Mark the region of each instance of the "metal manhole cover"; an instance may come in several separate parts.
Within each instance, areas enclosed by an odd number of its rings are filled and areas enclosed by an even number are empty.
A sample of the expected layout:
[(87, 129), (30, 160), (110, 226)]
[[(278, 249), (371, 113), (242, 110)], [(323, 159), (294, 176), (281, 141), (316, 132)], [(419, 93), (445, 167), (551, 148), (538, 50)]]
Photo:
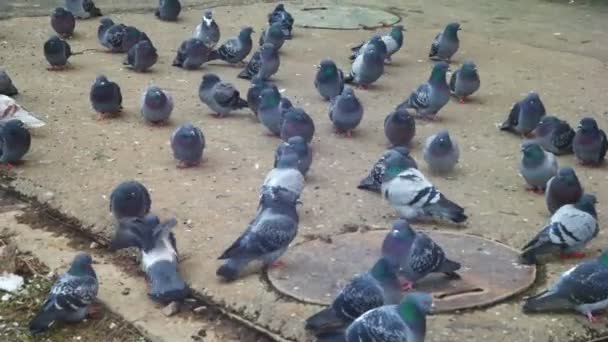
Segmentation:
[[(434, 312), (443, 312), (489, 305), (523, 291), (533, 284), (536, 274), (536, 266), (521, 265), (517, 262), (518, 251), (499, 243), (475, 236), (449, 232), (426, 231), (435, 241), (441, 245), (450, 258), (461, 263), (463, 267), (459, 272), (461, 279), (449, 280), (443, 275), (430, 275), (416, 285), (416, 290), (432, 293), (435, 301)], [(377, 259), (386, 231), (373, 231), (364, 233), (350, 233), (332, 237), (332, 243), (315, 240), (305, 242), (290, 249), (281, 259), (286, 265), (282, 267), (271, 269), (268, 274), (269, 280), (278, 291), (302, 301), (316, 304), (329, 305), (337, 293), (355, 274), (368, 270)]]
[(401, 18), (394, 14), (381, 10), (355, 6), (334, 6), (329, 5), (325, 6), (318, 6), (298, 7), (294, 8), (293, 15), (297, 19), (295, 25), (301, 27), (310, 28), (333, 29), (359, 29), (363, 28), (370, 29), (389, 26), (399, 22)]

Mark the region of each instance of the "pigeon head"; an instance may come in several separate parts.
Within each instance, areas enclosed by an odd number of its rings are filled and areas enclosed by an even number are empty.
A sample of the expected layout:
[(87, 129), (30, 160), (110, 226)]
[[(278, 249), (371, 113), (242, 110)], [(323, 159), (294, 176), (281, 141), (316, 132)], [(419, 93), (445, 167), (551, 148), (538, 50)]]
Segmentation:
[(145, 99), (145, 103), (148, 107), (155, 108), (163, 108), (167, 101), (167, 96), (159, 87), (155, 86), (150, 86), (146, 92)]
[(206, 10), (204, 13), (203, 17), (208, 20), (212, 20), (213, 19), (212, 15), (212, 11), (210, 10)]
[(293, 108), (293, 109), (286, 112), (285, 114), (285, 118), (286, 120), (298, 123), (304, 123), (308, 122), (308, 120), (305, 111), (300, 108)]
[(535, 143), (525, 143), (522, 147), (523, 158), (523, 162), (524, 166), (529, 167), (534, 167), (540, 165), (543, 161), (545, 157), (544, 151), (540, 145)]
[(463, 77), (467, 78), (474, 77), (477, 75), (477, 67), (475, 63), (467, 60), (463, 64), (460, 71)]
[(561, 120), (554, 116), (544, 116), (539, 123), (535, 129), (535, 135), (541, 137), (546, 136), (552, 132), (555, 128), (555, 127), (561, 123)]
[(68, 11), (63, 8), (64, 7), (58, 7), (53, 10), (52, 16), (57, 17), (62, 17), (66, 15), (67, 15)]
[(187, 146), (199, 144), (197, 136), (197, 129), (192, 124), (188, 122), (179, 127), (173, 134), (173, 141), (178, 144), (182, 146)]
[(204, 89), (208, 89), (212, 87), (219, 82), (220, 82), (220, 78), (215, 74), (211, 73), (206, 73), (202, 78), (202, 82), (201, 87)]
[(53, 35), (45, 42), (44, 47), (44, 51), (47, 53), (52, 54), (59, 53), (65, 49), (65, 42), (57, 36)]
[(103, 27), (109, 28), (109, 27), (114, 25), (114, 23), (112, 19), (105, 17), (100, 20), (100, 26)]
[(96, 77), (95, 84), (99, 85), (100, 86), (107, 85), (109, 82), (108, 78), (104, 75), (100, 75)]
[(402, 219), (398, 219), (393, 223), (392, 232), (393, 235), (398, 238), (408, 240), (414, 237), (415, 236), (415, 232), (414, 231), (406, 220)]
[(291, 145), (288, 145), (280, 156), (277, 162), (277, 168), (281, 169), (288, 168), (292, 168), (297, 169), (299, 159), (298, 155), (295, 150)]
[(395, 109), (395, 115), (393, 116), (393, 120), (394, 120), (398, 123), (403, 124), (410, 123), (415, 125), (415, 121), (413, 116), (412, 115), (405, 106), (402, 106)]
[(580, 183), (579, 182), (577, 175), (572, 167), (564, 167), (560, 169), (559, 169), (557, 174), (556, 177), (557, 178), (568, 186), (573, 186)]
[(414, 292), (408, 294), (404, 297), (399, 305), (399, 313), (402, 319), (407, 322), (414, 322), (424, 320), (426, 315), (430, 312), (433, 306), (433, 300), (431, 295), (427, 293), (419, 292)]
[(265, 88), (261, 93), (259, 97), (260, 97), (260, 102), (259, 107), (260, 109), (269, 108), (275, 108), (279, 106), (281, 98), (280, 94), (272, 89), (273, 88)]
[(379, 63), (382, 62), (383, 64), (383, 56), (382, 56), (380, 51), (374, 47), (369, 47), (364, 51), (363, 58), (366, 61)]
[(269, 36), (274, 38), (278, 38), (280, 39), (284, 37), (284, 36), (281, 24), (279, 23), (273, 23), (273, 24), (269, 26), (268, 31)]
[(538, 113), (542, 115), (546, 113), (544, 106), (537, 92), (530, 92), (524, 99), (521, 103), (522, 106), (525, 111), (533, 113)]
[(449, 23), (446, 27), (444, 31), (448, 38), (453, 38), (458, 39), (457, 34), (458, 31), (461, 30), (460, 25), (459, 23)]
[(449, 64), (445, 61), (441, 61), (434, 64), (429, 81), (430, 82), (434, 83), (436, 82), (440, 82), (445, 83), (445, 75), (449, 68)]
[(350, 87), (345, 87), (342, 92), (341, 96), (343, 96), (349, 98), (354, 98), (355, 96), (354, 90)]
[(276, 54), (276, 50), (274, 45), (270, 43), (264, 43), (261, 48), (260, 51), (261, 56), (265, 58), (271, 57), (272, 55)]
[(382, 35), (374, 35), (370, 40), (370, 45), (376, 49), (379, 53), (384, 55), (387, 53), (387, 49), (386, 45), (382, 39)]
[(597, 218), (597, 214), (595, 208), (596, 203), (597, 205), (597, 199), (595, 195), (587, 193), (584, 193), (579, 200), (575, 205), (576, 208), (583, 211), (588, 213), (596, 218)]
[(431, 143), (430, 148), (432, 154), (444, 154), (450, 152), (453, 148), (453, 144), (448, 131), (446, 130), (442, 130), (435, 135), (435, 137)]
[(322, 60), (319, 66), (320, 74), (321, 78), (326, 79), (332, 78), (333, 77), (338, 73), (338, 69), (336, 65), (332, 60), (328, 59), (323, 59), (325, 60)]
[(140, 51), (144, 51), (151, 50), (156, 51), (156, 49), (153, 45), (151, 41), (147, 40), (142, 40), (135, 45), (138, 50)]
[(380, 258), (374, 265), (369, 272), (375, 279), (381, 282), (388, 280), (396, 280), (397, 276), (395, 272), (395, 268), (393, 266), (388, 260), (384, 258)]
[(285, 11), (284, 4), (278, 4), (275, 8), (274, 10), (275, 12), (280, 11)]
[[(293, 105), (289, 99), (285, 97), (281, 97), (280, 103), (280, 107), (282, 111), (284, 111), (288, 109), (293, 108)], [(276, 86), (273, 86), (273, 89), (275, 92), (280, 94)]]
[(287, 144), (294, 149), (294, 151), (299, 155), (303, 155), (304, 153), (305, 155), (308, 150), (308, 145), (306, 141), (303, 137), (299, 136), (293, 136), (288, 139)]
[(239, 37), (239, 40), (246, 40), (251, 39), (251, 36), (254, 31), (252, 27), (248, 26), (241, 29), (241, 30), (238, 37)]
[(68, 271), (69, 274), (74, 276), (95, 275), (95, 274), (92, 268), (92, 262), (93, 262), (92, 258), (89, 254), (81, 252), (77, 254), (74, 258), (69, 270)]
[(598, 130), (598, 126), (596, 121), (592, 118), (588, 117), (584, 117), (580, 122), (577, 128), (581, 130), (582, 132), (586, 133), (590, 133), (595, 132)]

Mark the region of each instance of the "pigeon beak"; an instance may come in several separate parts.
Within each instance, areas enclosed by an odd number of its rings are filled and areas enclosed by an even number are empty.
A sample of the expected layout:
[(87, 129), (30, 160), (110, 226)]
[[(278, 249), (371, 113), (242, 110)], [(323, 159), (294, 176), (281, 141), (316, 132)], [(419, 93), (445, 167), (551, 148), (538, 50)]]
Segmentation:
[(463, 29), (459, 27), (457, 30), (459, 31)]

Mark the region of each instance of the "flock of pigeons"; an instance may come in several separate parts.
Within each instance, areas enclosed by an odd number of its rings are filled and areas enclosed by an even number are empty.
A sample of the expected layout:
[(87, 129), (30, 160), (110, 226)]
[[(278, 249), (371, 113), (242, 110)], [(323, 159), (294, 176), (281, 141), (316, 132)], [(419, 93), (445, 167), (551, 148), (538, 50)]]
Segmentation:
[[(415, 220), (433, 219), (458, 224), (468, 220), (464, 209), (444, 196), (419, 170), (407, 147), (415, 134), (415, 119), (434, 120), (453, 94), (461, 103), (481, 87), (476, 65), (468, 60), (446, 80), (449, 60), (459, 49), (459, 23), (450, 23), (432, 41), (429, 58), (436, 60), (428, 81), (418, 87), (385, 118), (385, 136), (393, 147), (384, 152), (358, 188), (380, 193), (400, 216), (384, 240), (380, 258), (369, 271), (356, 276), (341, 291), (330, 306), (307, 319), (305, 326), (323, 341), (425, 341), (426, 317), (432, 307), (432, 295), (420, 292), (402, 292), (414, 288), (416, 282), (431, 273), (443, 273), (449, 278), (457, 278), (460, 264), (447, 258), (445, 252), (427, 234), (413, 230), (409, 223)], [(203, 75), (198, 98), (221, 117), (241, 108), (250, 108), (270, 134), (283, 140), (276, 150), (274, 167), (264, 180), (255, 217), (244, 232), (218, 259), (225, 260), (216, 273), (220, 277), (230, 282), (247, 273), (251, 264), (259, 263), (264, 267), (275, 266), (297, 234), (299, 220), (297, 207), (312, 160), (311, 141), (315, 131), (314, 121), (302, 108), (294, 107), (270, 80), (280, 67), (279, 51), (286, 40), (292, 39), (293, 18), (280, 3), (268, 17), (268, 26), (260, 35), (258, 50), (244, 63), (253, 48), (253, 28), (246, 27), (218, 47), (221, 32), (210, 11), (206, 11), (192, 38), (182, 42), (172, 66), (195, 70), (205, 63), (216, 59), (244, 67), (238, 77), (252, 80), (245, 100), (233, 85), (210, 73)], [(514, 132), (527, 138), (522, 145), (521, 173), (531, 190), (545, 193), (546, 204), (552, 216), (546, 226), (522, 250), (521, 263), (537, 263), (556, 253), (564, 257), (582, 257), (581, 249), (599, 232), (594, 196), (584, 191), (572, 167), (559, 168), (556, 156), (573, 152), (581, 163), (596, 166), (602, 163), (608, 147), (606, 136), (593, 118), (584, 118), (576, 131), (563, 120), (547, 115), (538, 94), (533, 92), (514, 105), (500, 129)], [(163, 222), (150, 212), (151, 198), (146, 188), (135, 180), (118, 184), (111, 194), (110, 209), (118, 223), (110, 250), (134, 247), (139, 250), (151, 298), (163, 303), (182, 300), (191, 294), (178, 269), (179, 258), (175, 237), (170, 229), (178, 223), (173, 218)], [(391, 58), (403, 45), (403, 26), (395, 25), (387, 34), (377, 35), (352, 49), (352, 69), (345, 75), (329, 58), (321, 61), (313, 84), (323, 99), (330, 101), (329, 117), (337, 132), (348, 136), (361, 122), (364, 108), (347, 82), (365, 89), (380, 78)], [(525, 301), (524, 311), (538, 311), (568, 308), (577, 310), (594, 321), (593, 312), (608, 306), (608, 251), (595, 260), (582, 262), (563, 274), (556, 284)], [(45, 332), (55, 321), (80, 321), (86, 317), (88, 308), (97, 295), (98, 284), (90, 256), (82, 252), (76, 256), (69, 270), (56, 281), (47, 300), (29, 326), (33, 333)], [(98, 40), (108, 51), (127, 54), (124, 63), (138, 72), (144, 72), (156, 63), (158, 56), (150, 38), (139, 29), (102, 18), (98, 31)], [(52, 71), (64, 68), (73, 53), (64, 38), (71, 37), (75, 27), (75, 19), (102, 16), (91, 0), (66, 0), (66, 7), (54, 9), (50, 23), (57, 34), (44, 43), (44, 54)], [(187, 122), (177, 128), (171, 136), (171, 145), (179, 167), (191, 167), (200, 164), (206, 140), (201, 129)], [(425, 140), (423, 156), (432, 172), (442, 174), (452, 172), (459, 159), (458, 145), (445, 129)], [(18, 162), (29, 149), (31, 139), (27, 129), (20, 120), (8, 120), (0, 126), (0, 163), (7, 164)], [(120, 87), (102, 75), (95, 80), (90, 93), (91, 106), (104, 118), (120, 113), (123, 104)], [(145, 120), (154, 124), (166, 123), (173, 109), (172, 97), (157, 86), (149, 86), (142, 96), (141, 113)], [(182, 8), (178, 0), (161, 0), (155, 15), (162, 20), (176, 20)], [(14, 96), (19, 92), (3, 70), (0, 74), (0, 94)]]

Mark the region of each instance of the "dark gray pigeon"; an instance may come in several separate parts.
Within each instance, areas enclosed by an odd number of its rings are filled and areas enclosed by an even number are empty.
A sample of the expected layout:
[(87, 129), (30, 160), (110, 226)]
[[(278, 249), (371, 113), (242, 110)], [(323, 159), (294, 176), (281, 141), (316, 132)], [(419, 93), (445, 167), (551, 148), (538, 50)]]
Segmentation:
[(323, 59), (317, 69), (318, 69), (314, 82), (315, 87), (321, 96), (326, 100), (330, 100), (342, 93), (344, 86), (344, 77), (343, 73), (331, 59)]
[(100, 119), (103, 119), (109, 116), (116, 115), (122, 111), (122, 99), (121, 90), (118, 84), (108, 80), (106, 76), (100, 74), (96, 79), (91, 88), (90, 95), (90, 99), (93, 109), (100, 114)]
[(603, 162), (608, 148), (608, 141), (605, 132), (599, 128), (597, 123), (593, 118), (587, 117), (581, 120), (580, 122), (573, 140), (573, 150), (576, 157), (582, 165), (587, 165), (598, 166)]
[(556, 176), (552, 177), (547, 183), (545, 194), (545, 199), (549, 212), (552, 214), (559, 209), (563, 205), (575, 203), (579, 201), (584, 192), (577, 176), (573, 168), (569, 167), (564, 167), (559, 169)]
[(144, 217), (149, 213), (151, 206), (151, 199), (148, 191), (144, 185), (136, 181), (126, 181), (119, 184), (112, 192), (110, 196), (110, 200), (109, 209), (117, 220), (127, 217)]
[(544, 151), (541, 146), (535, 143), (528, 142), (523, 144), (522, 149), (523, 154), (519, 169), (521, 174), (528, 185), (528, 189), (532, 191), (543, 193), (550, 179), (557, 174), (558, 168), (558, 161), (552, 153)]
[(268, 88), (261, 91), (258, 110), (258, 117), (263, 125), (268, 129), (271, 136), (280, 136), (281, 128), (283, 121), (283, 114), (280, 107), (281, 95), (272, 88)]
[(368, 48), (375, 48), (380, 54), (386, 58), (388, 54), (388, 49), (382, 38), (382, 35), (374, 34), (369, 41), (360, 44), (350, 49), (354, 52), (352, 53), (349, 59), (354, 61), (360, 55)]
[(272, 89), (280, 98), (280, 94), (277, 87), (273, 84), (271, 82), (265, 81), (258, 77), (254, 77), (251, 82), (251, 85), (247, 93), (247, 102), (249, 107), (256, 117), (258, 116), (258, 108), (260, 100), (260, 96), (261, 92), (265, 89)]
[(143, 40), (150, 40), (145, 33), (132, 26), (127, 26), (123, 24), (115, 24), (110, 18), (102, 18), (98, 30), (98, 41), (112, 53), (124, 53), (129, 51), (134, 45)]
[(202, 159), (203, 151), (205, 147), (205, 138), (200, 128), (194, 126), (190, 123), (185, 123), (175, 130), (171, 137), (171, 145), (175, 159), (179, 160), (178, 168), (185, 168), (199, 165)]
[(46, 59), (51, 66), (46, 69), (49, 70), (56, 71), (66, 69), (68, 61), (72, 54), (70, 46), (67, 42), (54, 35), (45, 42), (43, 47), (44, 55)]
[(372, 46), (370, 46), (363, 51), (354, 61), (351, 68), (351, 72), (344, 78), (345, 83), (353, 83), (366, 90), (370, 85), (378, 80), (382, 75), (384, 71), (384, 55), (378, 50)]
[(209, 61), (218, 60), (222, 60), (232, 64), (240, 64), (248, 56), (252, 49), (253, 44), (251, 36), (254, 31), (252, 27), (245, 27), (240, 32), (238, 36), (228, 40), (217, 49), (210, 52), (209, 57)]
[(92, 0), (65, 0), (65, 8), (72, 13), (75, 17), (80, 19), (84, 19), (102, 16), (102, 14), (99, 8), (97, 8)]
[(173, 110), (174, 106), (173, 100), (171, 96), (160, 88), (156, 86), (149, 86), (142, 95), (140, 106), (140, 112), (143, 118), (147, 121), (154, 124), (159, 124), (167, 122)]
[(542, 118), (534, 130), (532, 134), (534, 137), (531, 141), (540, 145), (543, 149), (556, 155), (561, 155), (568, 154), (573, 152), (572, 145), (575, 134), (575, 132), (566, 121), (560, 119), (554, 116), (547, 115)]
[(155, 12), (155, 16), (162, 20), (167, 21), (177, 21), (179, 15), (181, 11), (181, 4), (179, 0), (159, 0), (159, 5)]
[(313, 120), (302, 108), (292, 107), (284, 113), (284, 120), (281, 128), (281, 132), (280, 136), (283, 141), (288, 141), (288, 139), (294, 136), (300, 136), (310, 143), (314, 135), (315, 127)]
[(367, 176), (361, 181), (357, 188), (363, 190), (367, 190), (379, 193), (381, 192), (381, 186), (383, 178), (387, 168), (387, 162), (389, 162), (393, 165), (397, 165), (397, 167), (402, 167), (406, 169), (411, 167), (418, 168), (416, 161), (411, 157), (409, 149), (404, 146), (396, 146), (385, 151), (379, 159), (375, 162)]
[(456, 141), (452, 138), (447, 130), (442, 130), (426, 139), (423, 151), (424, 160), (426, 161), (429, 168), (432, 172), (439, 174), (443, 174), (451, 172), (455, 167), (459, 160), (459, 147)]
[(459, 43), (458, 32), (461, 28), (459, 23), (449, 23), (445, 28), (443, 32), (437, 34), (432, 43), (429, 54), (429, 58), (433, 60), (440, 60), (449, 61), (459, 48)]
[(243, 69), (237, 76), (238, 77), (244, 79), (253, 79), (258, 73), (261, 67), (262, 62), (261, 59), (261, 48), (254, 53), (248, 62)]
[(297, 168), (305, 177), (309, 170), (312, 163), (312, 149), (308, 145), (305, 139), (300, 136), (294, 136), (289, 138), (286, 142), (282, 142), (277, 148), (275, 154), (275, 158), (273, 167), (277, 167), (278, 162), (282, 156), (292, 150), (296, 153), (298, 157)]
[(259, 51), (256, 51), (248, 63), (238, 76), (239, 78), (250, 79), (256, 76), (264, 80), (267, 80), (278, 71), (280, 64), (280, 60), (278, 52), (272, 44), (266, 43), (260, 47)]
[(188, 70), (198, 69), (201, 65), (209, 60), (210, 49), (204, 44), (202, 40), (195, 38), (191, 38), (182, 42), (172, 63), (173, 66), (179, 67)]
[(149, 37), (142, 31), (141, 31), (135, 27), (131, 26), (125, 26), (125, 33), (120, 50), (120, 52), (127, 52), (134, 46), (141, 41), (150, 41)]
[(449, 85), (452, 95), (456, 96), (460, 103), (465, 103), (467, 97), (476, 92), (480, 87), (480, 80), (477, 71), (477, 66), (471, 61), (465, 61), (459, 70), (458, 68), (451, 76)]
[(341, 94), (333, 98), (329, 108), (329, 117), (332, 122), (337, 133), (344, 133), (347, 137), (351, 136), (352, 132), (360, 123), (363, 117), (363, 107), (358, 99), (355, 95), (354, 91), (351, 87), (346, 87)]
[(199, 87), (199, 99), (212, 110), (217, 117), (222, 117), (235, 110), (247, 108), (248, 104), (245, 100), (240, 97), (240, 92), (230, 83), (221, 81), (221, 80), (216, 74), (208, 73), (203, 76), (202, 81)]
[(4, 69), (0, 69), (0, 94), (3, 95), (9, 96), (13, 96), (18, 94), (18, 90), (10, 77)]
[(90, 255), (85, 253), (78, 253), (75, 257), (70, 267), (67, 272), (59, 276), (53, 285), (47, 298), (39, 311), (29, 324), (29, 331), (33, 334), (37, 334), (45, 332), (56, 322), (63, 322), (76, 323), (84, 320), (88, 314), (90, 305), (94, 302), (97, 296), (99, 286), (96, 274), (92, 266), (92, 259)]
[(387, 138), (392, 146), (408, 146), (414, 137), (416, 132), (416, 126), (414, 118), (407, 108), (399, 107), (385, 117), (384, 124), (384, 130), (386, 138)]
[(272, 12), (268, 14), (268, 24), (271, 25), (276, 23), (280, 24), (285, 39), (292, 39), (292, 33), (294, 22), (292, 15), (287, 11), (285, 9), (283, 4), (278, 4)]
[(546, 112), (545, 108), (539, 96), (536, 92), (530, 92), (524, 99), (514, 104), (513, 108), (511, 110), (507, 119), (500, 127), (501, 130), (508, 131), (528, 137), (533, 130), (534, 130), (544, 115), (545, 116)]
[(275, 48), (277, 52), (281, 49), (285, 41), (285, 37), (280, 23), (274, 23), (269, 25), (266, 29), (261, 32), (259, 40), (259, 45), (262, 46), (266, 43), (272, 44)]
[(252, 220), (243, 234), (220, 256), (218, 260), (226, 260), (224, 264), (218, 268), (216, 274), (228, 281), (234, 280), (241, 274), (243, 269), (253, 261), (261, 261), (264, 267), (273, 266), (278, 266), (277, 260), (286, 250), (297, 234), (299, 220), (296, 208), (297, 198), (288, 190), (277, 187), (271, 187), (264, 190), (261, 196), (260, 205), (256, 217)]
[(31, 143), (31, 136), (24, 123), (17, 119), (13, 119), (0, 124), (0, 164), (6, 164), (11, 167), (22, 159), (25, 154), (29, 151)]
[(536, 236), (522, 248), (521, 259), (523, 263), (530, 264), (535, 264), (540, 256), (561, 252), (561, 258), (580, 257), (584, 257), (585, 254), (579, 252), (599, 233), (599, 228), (595, 206), (597, 201), (595, 196), (590, 194), (584, 194), (576, 204), (567, 204), (561, 207), (551, 216), (550, 220)]
[(157, 62), (158, 58), (157, 50), (156, 49), (151, 42), (147, 40), (144, 40), (139, 42), (130, 49), (122, 65), (127, 65), (134, 70), (138, 72), (145, 72), (150, 68)]
[(290, 145), (285, 148), (276, 163), (276, 165), (273, 169), (269, 171), (262, 185), (262, 192), (270, 188), (280, 188), (290, 192), (297, 198), (299, 198), (305, 186), (305, 180), (303, 175), (299, 170), (299, 154), (295, 151), (295, 147)]
[(420, 86), (412, 92), (408, 98), (396, 108), (412, 108), (416, 111), (418, 118), (429, 120), (436, 120), (436, 115), (449, 101), (450, 95), (450, 91), (446, 81), (446, 75), (449, 65), (444, 61), (435, 63), (428, 81)]
[(203, 41), (206, 46), (210, 49), (213, 49), (218, 42), (220, 38), (220, 30), (217, 24), (213, 18), (211, 10), (206, 10), (203, 15), (201, 23), (197, 26), (194, 33), (193, 38), (197, 38)]
[(56, 7), (51, 14), (51, 26), (58, 35), (63, 38), (68, 38), (72, 36), (74, 32), (75, 26), (75, 20), (74, 16), (71, 12), (67, 10), (62, 7)]

